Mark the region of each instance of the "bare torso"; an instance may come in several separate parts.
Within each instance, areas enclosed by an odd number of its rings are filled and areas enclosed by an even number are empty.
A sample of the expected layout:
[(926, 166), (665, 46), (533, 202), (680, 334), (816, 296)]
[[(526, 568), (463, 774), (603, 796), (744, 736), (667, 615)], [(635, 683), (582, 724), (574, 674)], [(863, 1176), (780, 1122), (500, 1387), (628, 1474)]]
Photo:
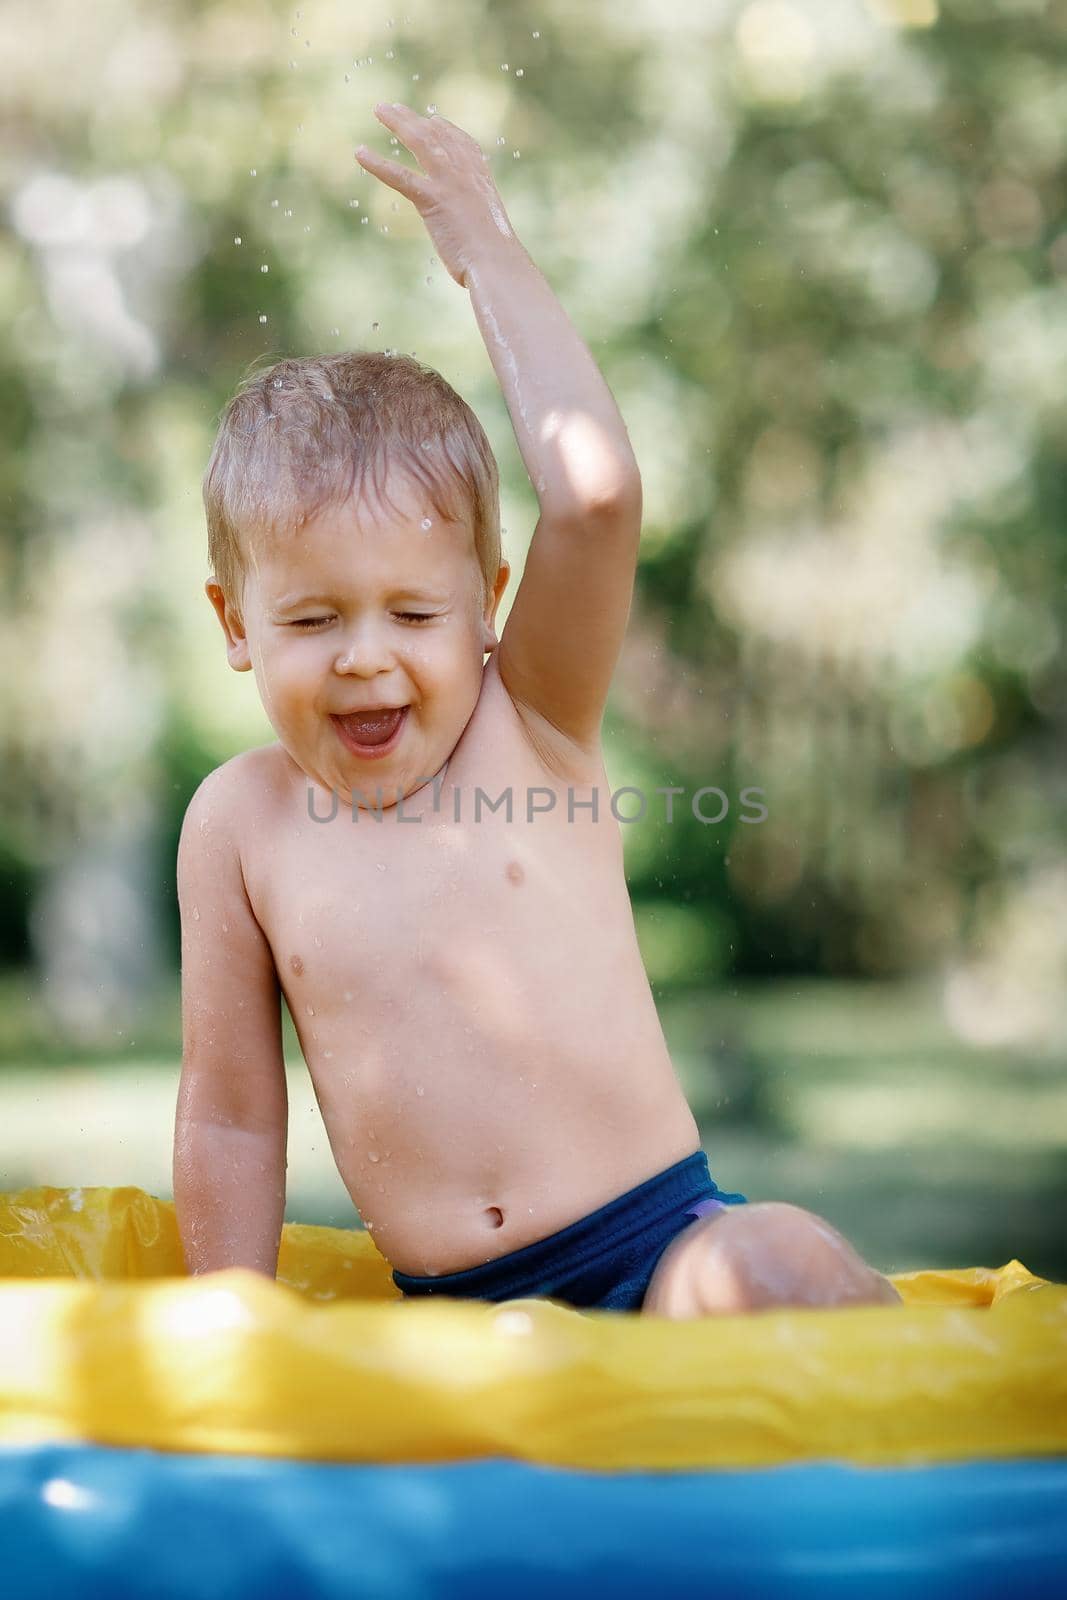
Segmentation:
[[(396, 1269), (417, 1275), (446, 1273), (481, 1264), (559, 1230), (699, 1148), (699, 1131), (672, 1067), (638, 949), (624, 875), (621, 831), (610, 810), (608, 780), (600, 762), (569, 769), (558, 750), (536, 741), (500, 681), (491, 657), (476, 708), (436, 785), (428, 783), (402, 803), (403, 823), (388, 805), (381, 820), (343, 805), (330, 817), (335, 797), (308, 780), (279, 743), (249, 752), (239, 763), (241, 861), (251, 904), (270, 945), (342, 1179), (378, 1247)], [(514, 820), (485, 806), (474, 821), (475, 789), (494, 799), (511, 786)], [(552, 790), (556, 807), (527, 821), (527, 790)], [(597, 821), (586, 806), (595, 785), (599, 789)]]

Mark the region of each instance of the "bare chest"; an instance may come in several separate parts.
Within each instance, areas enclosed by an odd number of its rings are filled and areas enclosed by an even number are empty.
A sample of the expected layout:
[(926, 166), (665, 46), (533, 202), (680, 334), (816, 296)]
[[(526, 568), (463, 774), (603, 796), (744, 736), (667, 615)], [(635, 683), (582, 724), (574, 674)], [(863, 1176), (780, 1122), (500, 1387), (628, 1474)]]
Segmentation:
[(498, 1027), (533, 1026), (547, 995), (574, 993), (576, 973), (593, 951), (610, 951), (612, 927), (628, 938), (632, 931), (618, 824), (612, 816), (603, 770), (565, 779), (549, 770), (503, 711), (472, 729), (437, 778), (400, 805), (354, 810), (305, 781), (287, 786), (262, 834), (248, 845), (245, 873), (254, 909), (273, 950), (276, 970), (309, 1064), (337, 1056), (325, 1035), (337, 1027), (349, 1041), (358, 1033), (385, 1056), (419, 1036), (455, 1041), (495, 1020)]

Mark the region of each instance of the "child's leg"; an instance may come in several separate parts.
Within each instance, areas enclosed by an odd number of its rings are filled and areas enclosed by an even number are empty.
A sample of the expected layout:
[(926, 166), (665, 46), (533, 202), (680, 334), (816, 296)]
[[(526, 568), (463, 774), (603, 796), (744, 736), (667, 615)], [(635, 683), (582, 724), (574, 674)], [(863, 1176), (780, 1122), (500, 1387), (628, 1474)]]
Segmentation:
[(673, 1240), (658, 1261), (641, 1308), (642, 1312), (678, 1320), (717, 1314), (755, 1311), (787, 1306), (818, 1307), (870, 1304), (900, 1304), (900, 1297), (888, 1281), (863, 1261), (850, 1244), (825, 1219), (785, 1202), (764, 1202), (729, 1207), (694, 1222)]

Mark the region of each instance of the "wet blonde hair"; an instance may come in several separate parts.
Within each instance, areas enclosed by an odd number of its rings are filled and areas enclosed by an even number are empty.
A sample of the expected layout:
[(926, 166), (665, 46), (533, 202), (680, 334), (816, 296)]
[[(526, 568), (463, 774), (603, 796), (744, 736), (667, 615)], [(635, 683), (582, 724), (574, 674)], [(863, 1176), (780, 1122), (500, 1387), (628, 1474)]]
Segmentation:
[(325, 509), (343, 505), (370, 480), (377, 502), (395, 509), (385, 492), (386, 473), (395, 471), (424, 491), (442, 519), (469, 524), (482, 577), (483, 604), (489, 600), (501, 563), (498, 468), (486, 435), (474, 412), (438, 372), (404, 355), (358, 351), (275, 361), (264, 369), (249, 369), (224, 411), (203, 481), (209, 556), (214, 576), (232, 607), (241, 615), (248, 540), (259, 535), (285, 536)]

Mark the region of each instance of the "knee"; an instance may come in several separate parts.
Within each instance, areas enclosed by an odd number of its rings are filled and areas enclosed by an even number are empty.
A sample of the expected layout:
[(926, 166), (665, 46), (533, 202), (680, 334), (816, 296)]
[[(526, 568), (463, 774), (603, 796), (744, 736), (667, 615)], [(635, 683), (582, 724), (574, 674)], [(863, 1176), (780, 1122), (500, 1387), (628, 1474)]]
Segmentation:
[(899, 1303), (897, 1291), (865, 1261), (834, 1227), (818, 1215), (786, 1202), (768, 1201), (738, 1206), (694, 1228), (691, 1235), (675, 1241), (679, 1248), (656, 1291), (648, 1309), (669, 1315), (698, 1315), (768, 1309), (779, 1306), (818, 1306)]

